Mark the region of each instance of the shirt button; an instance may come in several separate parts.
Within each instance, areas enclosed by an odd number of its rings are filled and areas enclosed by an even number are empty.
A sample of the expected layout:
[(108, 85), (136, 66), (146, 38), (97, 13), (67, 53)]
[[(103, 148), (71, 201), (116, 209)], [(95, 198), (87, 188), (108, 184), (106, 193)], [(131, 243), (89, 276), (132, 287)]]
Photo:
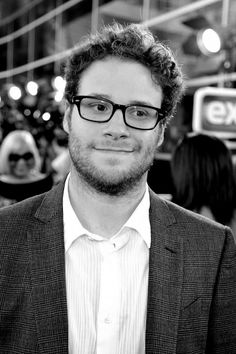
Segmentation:
[(111, 319), (109, 318), (105, 318), (104, 321), (104, 323), (109, 324), (111, 323)]

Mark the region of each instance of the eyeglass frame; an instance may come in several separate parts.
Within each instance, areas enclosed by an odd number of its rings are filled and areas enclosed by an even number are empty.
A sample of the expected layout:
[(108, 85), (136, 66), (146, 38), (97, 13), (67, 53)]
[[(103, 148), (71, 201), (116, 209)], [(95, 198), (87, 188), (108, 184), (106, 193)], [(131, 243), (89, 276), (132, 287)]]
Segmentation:
[[(155, 129), (155, 128), (159, 122), (165, 118), (165, 111), (164, 111), (160, 108), (159, 108), (152, 106), (140, 104), (131, 104), (127, 105), (117, 104), (110, 100), (106, 98), (100, 98), (95, 96), (79, 95), (75, 95), (68, 101), (72, 104), (75, 104), (78, 110), (78, 112), (81, 118), (85, 120), (94, 122), (99, 123), (105, 123), (111, 120), (113, 116), (117, 109), (120, 109), (122, 112), (125, 125), (134, 129), (143, 130), (151, 130)], [(111, 115), (108, 119), (101, 121), (94, 120), (86, 118), (81, 115), (80, 106), (80, 102), (81, 102), (83, 98), (92, 98), (107, 102), (111, 104), (113, 109), (112, 110)], [(140, 128), (129, 125), (126, 121), (125, 113), (128, 108), (133, 106), (142, 107), (154, 109), (158, 114), (158, 116), (155, 124), (154, 127), (150, 128)], [(160, 120), (159, 116), (161, 116)]]

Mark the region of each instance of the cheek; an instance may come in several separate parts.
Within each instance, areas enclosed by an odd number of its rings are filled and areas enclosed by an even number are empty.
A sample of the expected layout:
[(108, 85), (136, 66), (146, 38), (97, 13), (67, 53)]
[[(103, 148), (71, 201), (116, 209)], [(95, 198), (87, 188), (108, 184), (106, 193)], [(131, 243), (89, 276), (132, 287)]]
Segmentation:
[(157, 131), (153, 131), (147, 134), (146, 135), (142, 140), (142, 145), (145, 150), (154, 151), (159, 147), (162, 142), (162, 135), (161, 135), (159, 130)]
[(73, 138), (77, 140), (82, 144), (86, 144), (87, 143), (89, 144), (95, 140), (97, 139), (100, 134), (100, 132), (99, 128), (103, 127), (93, 122), (90, 122), (78, 117), (71, 117), (73, 118), (70, 123), (69, 130), (69, 135), (73, 135)]
[(35, 167), (35, 162), (33, 159), (28, 161), (27, 162), (26, 164), (29, 169), (31, 169)]
[(13, 171), (15, 168), (16, 164), (15, 163), (11, 163), (10, 161), (9, 166), (10, 171)]

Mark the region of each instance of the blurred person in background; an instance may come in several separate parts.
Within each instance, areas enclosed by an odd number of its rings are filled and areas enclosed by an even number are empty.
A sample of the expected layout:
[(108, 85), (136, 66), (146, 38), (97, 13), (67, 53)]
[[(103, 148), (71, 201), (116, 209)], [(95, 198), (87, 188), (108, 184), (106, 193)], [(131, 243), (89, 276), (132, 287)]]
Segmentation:
[[(41, 158), (34, 138), (30, 132), (25, 130), (16, 130), (9, 133), (3, 140), (0, 149), (0, 194), (3, 198), (2, 201), (2, 205), (18, 201), (47, 190), (52, 186), (52, 178), (40, 172), (41, 170)], [(5, 201), (4, 197), (8, 198)]]
[(170, 120), (183, 93), (183, 79), (181, 70), (170, 49), (156, 39), (148, 28), (135, 24), (124, 26), (115, 24), (103, 28), (100, 32), (87, 37), (77, 46), (68, 60), (65, 71), (66, 85), (65, 91), (66, 107), (64, 118), (64, 128), (69, 137), (69, 149), (72, 163), (66, 180), (57, 184), (51, 191), (0, 210), (0, 294), (1, 304), (0, 327), (0, 353), (17, 354), (88, 354), (168, 354), (172, 353), (201, 354), (236, 354), (236, 248), (231, 229), (160, 198), (147, 187), (147, 175), (164, 137), (166, 123)]
[(173, 184), (174, 188), (172, 201), (185, 208), (201, 214), (218, 222), (232, 227), (236, 241), (236, 184), (235, 173), (231, 153), (223, 141), (216, 137), (198, 133), (188, 133), (178, 143), (173, 153), (171, 161), (171, 168)]
[(2, 180), (6, 180), (12, 182), (17, 182), (27, 180), (33, 180), (37, 179), (42, 176), (40, 172), (41, 166), (41, 160), (36, 143), (33, 137), (30, 132), (23, 130), (14, 130), (7, 135), (4, 139), (1, 145), (0, 150), (0, 174)]
[(57, 183), (65, 178), (68, 173), (69, 173), (70, 169), (71, 161), (68, 146), (68, 134), (62, 129), (58, 127), (58, 128), (55, 129), (54, 134), (54, 138), (52, 141), (52, 148), (56, 156), (52, 159), (51, 163), (52, 171), (53, 171), (54, 183)]

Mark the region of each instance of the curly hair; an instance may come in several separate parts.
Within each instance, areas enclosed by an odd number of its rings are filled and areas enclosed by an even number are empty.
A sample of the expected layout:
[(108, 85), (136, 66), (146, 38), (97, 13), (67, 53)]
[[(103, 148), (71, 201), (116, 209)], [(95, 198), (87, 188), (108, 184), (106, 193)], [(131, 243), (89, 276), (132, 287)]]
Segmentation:
[(188, 209), (199, 212), (203, 206), (209, 207), (216, 221), (230, 225), (236, 205), (236, 192), (235, 173), (231, 153), (223, 141), (216, 137), (203, 134), (189, 133), (179, 141), (173, 153), (171, 161), (171, 169), (174, 188), (172, 201)]
[(158, 40), (154, 38), (153, 34), (146, 28), (141, 25), (133, 24), (124, 26), (115, 22), (113, 25), (104, 26), (101, 32), (87, 36), (73, 51), (71, 55), (68, 59), (65, 68), (65, 78), (66, 82), (65, 93), (65, 98), (70, 102), (73, 95), (77, 95), (81, 73), (87, 68), (96, 60), (101, 60), (108, 56), (114, 56), (123, 59), (133, 60), (140, 63), (149, 68), (153, 81), (161, 86), (163, 93), (162, 109), (165, 113), (165, 122), (171, 118), (176, 110), (176, 106), (183, 94), (184, 86), (183, 75), (170, 49)]

